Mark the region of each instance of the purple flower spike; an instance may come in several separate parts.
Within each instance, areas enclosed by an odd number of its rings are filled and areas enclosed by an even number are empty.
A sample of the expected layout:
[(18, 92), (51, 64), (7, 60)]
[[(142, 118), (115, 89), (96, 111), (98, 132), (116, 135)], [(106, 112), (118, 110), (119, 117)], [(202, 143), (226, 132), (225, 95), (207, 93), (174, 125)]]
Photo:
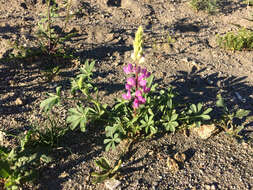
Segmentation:
[(133, 77), (131, 77), (127, 79), (127, 84), (133, 87), (134, 86), (136, 85), (135, 78)]
[(127, 74), (129, 74), (133, 72), (133, 68), (132, 64), (128, 64), (128, 65), (123, 67), (124, 72)]
[(136, 98), (135, 97), (133, 104), (133, 108), (138, 108), (139, 106), (139, 100)]
[(122, 95), (123, 99), (128, 100), (132, 99), (131, 98), (131, 94), (130, 91), (127, 91), (127, 93)]

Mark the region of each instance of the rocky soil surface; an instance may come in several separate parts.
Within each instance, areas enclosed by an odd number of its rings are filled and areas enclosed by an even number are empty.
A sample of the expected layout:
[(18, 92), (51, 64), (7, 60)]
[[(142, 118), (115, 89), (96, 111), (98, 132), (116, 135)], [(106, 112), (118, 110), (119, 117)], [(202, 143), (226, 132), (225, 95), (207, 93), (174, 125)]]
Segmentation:
[[(219, 92), (231, 106), (252, 110), (253, 102), (253, 51), (246, 51), (234, 52), (222, 49), (218, 46), (216, 35), (222, 35), (229, 31), (237, 30), (236, 24), (253, 29), (253, 23), (244, 18), (252, 18), (253, 8), (246, 6), (243, 2), (234, 0), (223, 1), (219, 12), (213, 16), (203, 12), (196, 12), (190, 5), (188, 0), (72, 0), (72, 13), (76, 13), (69, 23), (67, 31), (75, 30), (79, 34), (66, 44), (77, 51), (75, 56), (83, 60), (92, 59), (96, 61), (95, 79), (103, 102), (112, 103), (115, 97), (121, 97), (124, 87), (125, 76), (122, 67), (131, 62), (132, 42), (136, 31), (139, 26), (143, 26), (145, 35), (145, 61), (144, 66), (155, 75), (156, 82), (161, 86), (174, 86), (176, 91), (189, 102), (202, 102), (207, 106), (213, 106)], [(163, 135), (148, 141), (135, 144), (132, 148), (129, 161), (124, 164), (117, 189), (155, 189), (159, 190), (176, 189), (204, 189), (208, 190), (219, 189), (253, 189), (253, 147), (251, 141), (239, 142), (223, 133), (216, 135), (204, 140), (193, 134), (188, 137), (181, 133)], [(69, 86), (69, 79), (77, 74), (80, 62), (76, 60), (67, 62), (68, 66), (61, 70), (60, 74), (50, 81), (46, 80), (41, 70), (41, 65), (46, 64), (46, 60), (42, 57), (20, 61), (5, 59), (11, 49), (10, 42), (17, 42), (27, 47), (36, 47), (36, 40), (35, 36), (42, 13), (46, 11), (46, 4), (41, 0), (0, 0), (0, 129), (17, 133), (28, 129), (31, 122), (43, 120), (39, 107), (40, 102), (45, 98), (45, 92), (55, 92), (55, 86), (62, 85), (65, 93)], [(82, 190), (91, 189), (108, 189), (108, 183), (93, 185), (90, 173), (95, 170), (94, 160), (103, 155), (108, 158), (114, 158), (117, 152), (113, 151), (108, 153), (104, 153), (103, 136), (99, 130), (98, 125), (83, 134), (77, 131), (70, 134), (65, 138), (65, 144), (71, 151), (60, 150), (55, 153), (57, 159), (49, 166), (40, 169), (40, 177), (35, 185), (26, 185), (27, 189), (57, 190), (62, 189), (78, 189)], [(167, 166), (168, 159), (173, 158), (176, 153), (185, 154), (186, 158), (178, 168), (171, 168)], [(246, 140), (252, 135), (253, 126), (250, 122), (246, 127), (243, 134)], [(60, 16), (54, 23), (63, 27), (64, 9), (60, 9)], [(171, 45), (167, 44), (169, 35), (176, 41)], [(64, 119), (66, 110), (59, 110)], [(57, 0), (58, 6), (61, 7), (63, 1)]]

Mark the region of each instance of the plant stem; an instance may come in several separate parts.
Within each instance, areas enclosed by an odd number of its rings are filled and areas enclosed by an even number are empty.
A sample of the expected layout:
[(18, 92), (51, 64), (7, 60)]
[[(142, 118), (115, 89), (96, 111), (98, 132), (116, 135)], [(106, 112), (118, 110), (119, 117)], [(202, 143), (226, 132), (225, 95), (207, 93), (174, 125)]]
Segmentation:
[(46, 1), (48, 2), (47, 7), (48, 5), (47, 10), (48, 24), (48, 28), (47, 29), (49, 34), (48, 43), (48, 53), (50, 54), (52, 48), (51, 45), (51, 13), (50, 0)]
[[(135, 69), (136, 67), (135, 76), (135, 80), (136, 84), (135, 89), (135, 93), (137, 91), (139, 87), (138, 84), (138, 63), (135, 63)], [(134, 107), (134, 117), (136, 117), (136, 112), (137, 108)]]
[(64, 32), (66, 28), (70, 18), (70, 9), (72, 2), (72, 0), (68, 0), (67, 5), (67, 12), (66, 19), (64, 25), (63, 30)]

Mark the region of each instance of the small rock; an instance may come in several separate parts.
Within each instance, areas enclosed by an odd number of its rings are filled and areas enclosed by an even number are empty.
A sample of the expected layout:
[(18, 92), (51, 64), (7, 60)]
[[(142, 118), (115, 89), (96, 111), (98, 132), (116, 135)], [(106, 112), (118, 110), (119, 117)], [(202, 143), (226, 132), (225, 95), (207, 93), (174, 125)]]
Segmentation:
[(25, 3), (21, 3), (20, 6), (24, 9), (28, 9), (26, 4)]
[(174, 155), (174, 159), (179, 162), (184, 163), (186, 159), (186, 155), (183, 153), (178, 153), (178, 152)]
[(210, 185), (205, 185), (205, 190), (210, 190), (211, 189)]
[(181, 59), (182, 62), (186, 62), (186, 63), (190, 62), (190, 58), (186, 57)]
[(167, 159), (167, 165), (169, 169), (170, 170), (174, 172), (177, 172), (179, 170), (179, 166), (175, 160), (169, 157)]
[(64, 178), (69, 176), (69, 174), (68, 173), (64, 171), (64, 172), (60, 174), (59, 178)]
[(125, 9), (130, 9), (136, 17), (142, 17), (144, 12), (146, 12), (145, 7), (142, 6), (138, 1), (132, 0), (125, 0), (121, 2), (121, 7)]
[(16, 84), (14, 80), (9, 80), (9, 84), (10, 86), (14, 86)]
[(0, 145), (3, 146), (4, 144), (5, 137), (5, 133), (1, 131), (0, 132)]
[(23, 103), (23, 102), (21, 98), (17, 98), (15, 101), (15, 104), (18, 105), (22, 105)]
[(213, 183), (210, 187), (211, 190), (216, 190), (216, 187)]
[(200, 138), (206, 140), (204, 139), (208, 139), (214, 132), (216, 128), (215, 125), (201, 125), (203, 126), (193, 128), (192, 131), (193, 133), (197, 134)]
[(105, 187), (110, 190), (114, 190), (122, 183), (118, 180), (114, 179), (109, 179), (111, 180), (107, 180), (105, 183)]

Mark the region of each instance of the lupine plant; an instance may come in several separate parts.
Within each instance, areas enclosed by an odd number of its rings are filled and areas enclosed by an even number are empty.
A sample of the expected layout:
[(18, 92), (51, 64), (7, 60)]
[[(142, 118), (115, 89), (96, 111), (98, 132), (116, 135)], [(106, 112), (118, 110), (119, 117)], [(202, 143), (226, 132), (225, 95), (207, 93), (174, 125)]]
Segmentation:
[[(141, 27), (137, 30), (133, 44), (134, 50), (131, 56), (133, 62), (123, 67), (124, 72), (128, 77), (125, 84), (125, 91), (122, 95), (122, 98), (117, 99), (116, 103), (110, 107), (108, 105), (100, 103), (98, 95), (98, 90), (92, 80), (92, 72), (95, 62), (86, 62), (80, 70), (81, 74), (71, 81), (71, 92), (73, 96), (82, 94), (82, 98), (69, 98), (78, 102), (75, 108), (70, 108), (68, 113), (67, 122), (72, 130), (80, 126), (81, 131), (85, 132), (87, 127), (91, 127), (96, 122), (105, 127), (105, 137), (104, 141), (106, 152), (111, 149), (115, 149), (118, 144), (125, 143), (119, 157), (113, 166), (104, 158), (101, 158), (95, 162), (97, 166), (101, 168), (102, 172), (93, 172), (92, 174), (95, 178), (94, 182), (101, 182), (107, 178), (116, 177), (121, 169), (121, 165), (125, 160), (125, 156), (128, 152), (131, 144), (149, 138), (158, 133), (166, 131), (174, 132), (180, 129), (186, 129), (190, 127), (200, 126), (202, 121), (210, 119), (209, 113), (212, 111), (211, 107), (204, 111), (202, 103), (187, 105), (178, 104), (173, 101), (176, 95), (171, 88), (165, 90), (157, 88), (158, 84), (152, 84), (154, 77), (143, 65), (145, 59), (143, 53), (143, 31)], [(41, 103), (41, 108), (46, 111), (53, 109), (54, 105), (59, 104), (62, 98), (60, 88), (57, 88), (57, 95), (50, 94), (50, 97)]]

